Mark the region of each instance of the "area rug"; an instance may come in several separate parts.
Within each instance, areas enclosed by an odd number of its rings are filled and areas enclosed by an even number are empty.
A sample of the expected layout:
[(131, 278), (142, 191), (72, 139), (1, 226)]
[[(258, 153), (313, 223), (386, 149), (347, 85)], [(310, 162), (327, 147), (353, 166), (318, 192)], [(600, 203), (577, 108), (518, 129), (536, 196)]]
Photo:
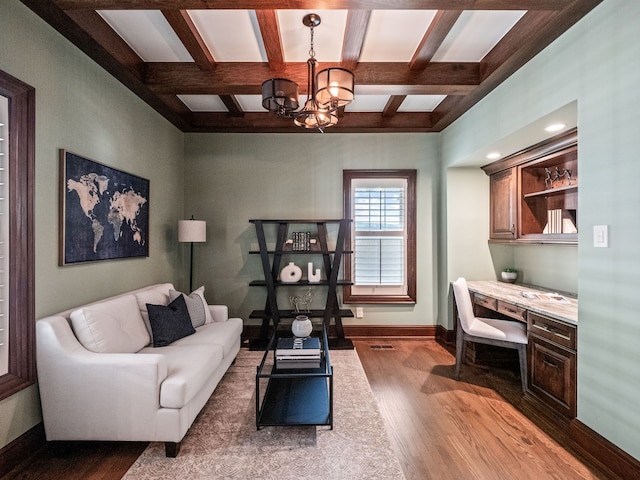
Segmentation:
[(389, 438), (361, 364), (355, 350), (331, 351), (331, 360), (334, 367), (334, 427), (331, 431), (328, 426), (310, 427), (267, 427), (257, 430), (255, 423), (255, 375), (262, 353), (242, 349), (235, 364), (228, 371), (183, 440), (178, 458), (165, 458), (164, 443), (151, 443), (124, 476), (124, 480), (143, 479), (199, 480), (212, 479), (255, 479), (292, 480), (317, 479), (345, 480), (404, 479), (401, 467), (393, 452)]

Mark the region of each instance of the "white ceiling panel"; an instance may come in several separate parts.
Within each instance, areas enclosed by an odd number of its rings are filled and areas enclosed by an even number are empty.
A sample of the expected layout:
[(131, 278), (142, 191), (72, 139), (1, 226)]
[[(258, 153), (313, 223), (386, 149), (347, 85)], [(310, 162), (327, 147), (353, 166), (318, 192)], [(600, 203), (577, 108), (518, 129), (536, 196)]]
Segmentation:
[(398, 109), (399, 112), (431, 112), (447, 97), (444, 95), (408, 95)]
[(110, 10), (108, 11), (97, 11), (100, 15), (125, 41), (145, 62), (192, 62), (192, 58), (160, 11), (154, 10)]
[(316, 53), (316, 59), (320, 62), (340, 62), (345, 28), (346, 28), (347, 10), (278, 10), (277, 12), (284, 53), (285, 62), (306, 62), (309, 57), (310, 41), (310, 28), (305, 26), (302, 22), (303, 17), (309, 13), (317, 13), (321, 18), (321, 24), (314, 29), (314, 49)]
[(246, 10), (189, 10), (188, 13), (216, 62), (263, 62), (267, 61), (265, 52), (254, 11)]
[(345, 112), (382, 112), (389, 99), (389, 95), (356, 95), (353, 101), (345, 107)]
[(197, 112), (227, 112), (228, 110), (218, 95), (184, 95), (177, 95), (180, 100), (192, 111)]
[(519, 20), (527, 12), (523, 11), (464, 11), (431, 60), (435, 62), (479, 62)]
[(236, 95), (236, 98), (241, 107), (244, 112), (266, 112), (267, 110), (262, 107), (262, 97), (259, 95)]
[(437, 11), (431, 10), (414, 11), (410, 10), (374, 10), (371, 16), (359, 62), (406, 62), (410, 61)]

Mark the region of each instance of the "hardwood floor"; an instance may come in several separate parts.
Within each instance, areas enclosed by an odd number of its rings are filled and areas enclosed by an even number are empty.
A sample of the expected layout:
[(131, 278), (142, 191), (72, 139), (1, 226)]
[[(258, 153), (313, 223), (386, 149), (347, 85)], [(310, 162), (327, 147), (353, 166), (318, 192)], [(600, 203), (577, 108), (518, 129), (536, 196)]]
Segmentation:
[(394, 447), (407, 479), (461, 480), (536, 479), (605, 479), (609, 478), (577, 457), (568, 449), (569, 439), (545, 417), (540, 415), (523, 400), (516, 363), (514, 370), (462, 365), (460, 381), (453, 380), (455, 359), (445, 348), (433, 341), (367, 341), (354, 342), (380, 410), (391, 436)]
[[(453, 380), (454, 357), (440, 345), (432, 341), (404, 340), (355, 340), (355, 345), (407, 479), (462, 480), (533, 479), (537, 480), (608, 479), (604, 474), (591, 467), (570, 451), (568, 437), (521, 399), (520, 381), (516, 371), (467, 365), (462, 366), (460, 382)], [(119, 480), (145, 447), (145, 443), (78, 442), (65, 457), (55, 457), (45, 449), (35, 453), (31, 459), (5, 476), (1, 480)]]

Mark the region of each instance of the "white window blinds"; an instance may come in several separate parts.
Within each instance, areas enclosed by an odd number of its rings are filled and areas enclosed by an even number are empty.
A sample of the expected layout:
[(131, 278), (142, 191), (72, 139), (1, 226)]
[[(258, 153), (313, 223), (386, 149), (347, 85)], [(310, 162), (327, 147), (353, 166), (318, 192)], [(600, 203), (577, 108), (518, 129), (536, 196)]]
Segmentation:
[(354, 285), (359, 286), (402, 286), (406, 283), (405, 266), (406, 237), (405, 233), (406, 223), (406, 189), (403, 180), (383, 181), (378, 180), (376, 185), (362, 185), (358, 181), (353, 191), (355, 247), (354, 270)]
[(8, 101), (6, 97), (0, 96), (0, 375), (8, 374), (8, 317), (9, 307), (8, 303), (9, 299), (8, 285), (9, 271), (8, 255), (9, 243), (9, 232), (8, 177)]

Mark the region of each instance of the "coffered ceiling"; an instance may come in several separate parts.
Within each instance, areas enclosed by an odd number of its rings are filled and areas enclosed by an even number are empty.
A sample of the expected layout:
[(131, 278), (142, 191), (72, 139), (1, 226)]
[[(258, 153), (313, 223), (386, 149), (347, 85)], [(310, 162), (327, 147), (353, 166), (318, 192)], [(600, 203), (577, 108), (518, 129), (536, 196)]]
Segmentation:
[(304, 15), (311, 12), (321, 15), (322, 23), (314, 31), (314, 47), (319, 69), (337, 65), (355, 72), (355, 100), (339, 111), (339, 122), (325, 132), (440, 132), (603, 0), (277, 0), (22, 0), (25, 4), (181, 130), (187, 132), (306, 132), (288, 119), (277, 117), (261, 107), (261, 83), (268, 78), (283, 77), (296, 81), (300, 86), (301, 106), (306, 98), (310, 32), (301, 22)]

